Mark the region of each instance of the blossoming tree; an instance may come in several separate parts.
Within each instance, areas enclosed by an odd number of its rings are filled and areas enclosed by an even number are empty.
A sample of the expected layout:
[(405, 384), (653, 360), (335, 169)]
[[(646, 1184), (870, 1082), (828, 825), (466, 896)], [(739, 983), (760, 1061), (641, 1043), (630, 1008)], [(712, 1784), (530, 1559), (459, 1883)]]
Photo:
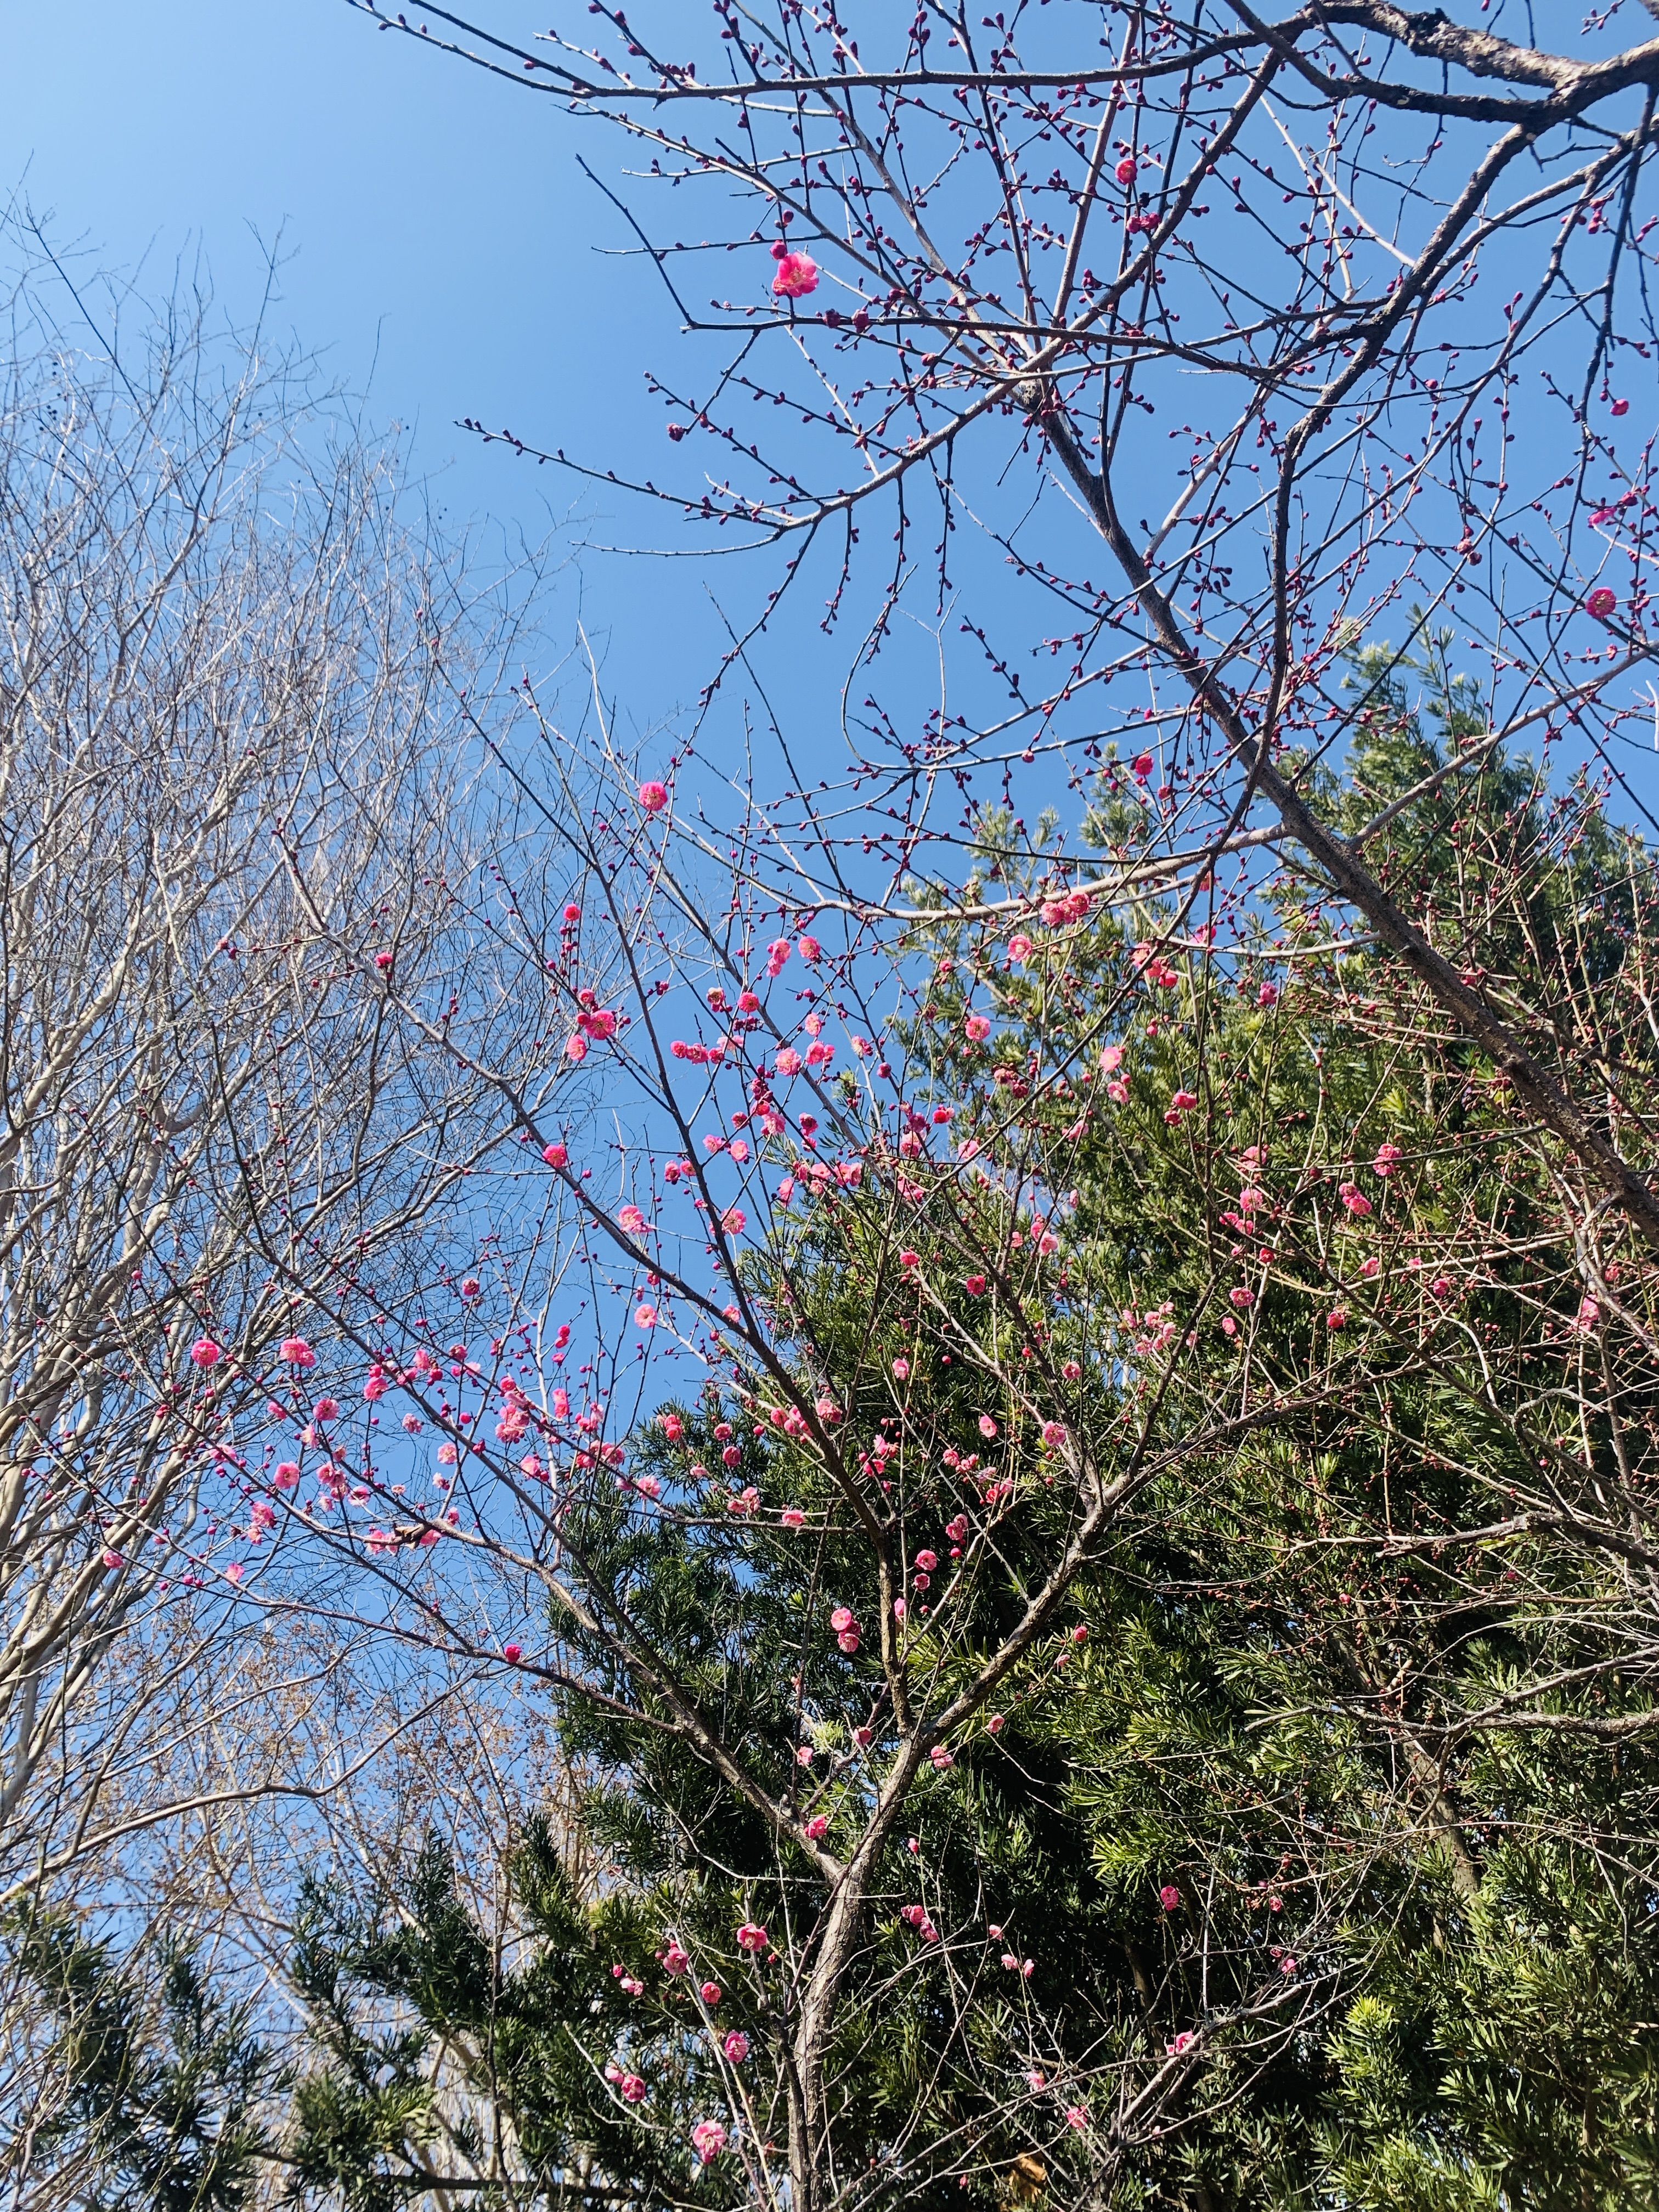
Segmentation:
[[(594, 917), (574, 919), (547, 992), (641, 1127), (601, 1150), (526, 1114), (520, 1149), (549, 1235), (528, 1273), (479, 1260), (416, 1339), (364, 1346), (356, 1423), (335, 1398), (263, 1480), (289, 1547), (325, 1542), (374, 1578), (362, 1618), (550, 1693), (587, 1794), (586, 1899), (531, 1854), (525, 1960), (503, 1980), (483, 1938), (473, 1981), (436, 1996), (420, 1944), (453, 1953), (460, 1909), (441, 1870), (386, 1893), (421, 1935), (332, 1911), (329, 1972), (421, 2008), (461, 2074), (383, 2081), (343, 2029), (330, 2031), (348, 2081), (309, 2093), (303, 2155), (321, 2177), (374, 2142), (412, 2184), (448, 2111), (442, 2172), (466, 2174), (469, 2141), (507, 2142), (522, 2186), (556, 2189), (582, 2172), (650, 2195), (676, 2167), (689, 2200), (865, 2202), (1030, 2179), (1075, 2192), (1164, 2179), (1241, 2186), (1269, 2110), (1283, 2172), (1316, 2156), (1309, 2118), (1346, 2021), (1403, 1914), (1434, 1914), (1437, 1957), (1523, 1892), (1553, 1928), (1646, 1796), (1653, 1640), (1627, 1566), (1645, 1543), (1647, 1263), (1616, 1215), (1588, 1247), (1550, 1144), (1407, 971), (1323, 922), (1297, 873), (1279, 876), (1224, 957), (1208, 931), (1171, 936), (1168, 897), (1056, 890), (986, 829), (1006, 894), (977, 919), (943, 904), (916, 922), (896, 969), (808, 929), (771, 939), (707, 899), (665, 926), (672, 826), (652, 783), (588, 859), (606, 913), (623, 915), (630, 985), (604, 995), (580, 980)], [(1639, 1015), (1654, 891), (1645, 856), (1607, 830), (1590, 788), (1553, 812), (1534, 770), (1494, 752), (1469, 790), (1460, 900), (1507, 959), (1548, 958), (1586, 1011), (1612, 967)], [(1427, 665), (1445, 731), (1432, 738), (1389, 662), (1355, 660), (1374, 717), (1353, 769), (1395, 813), (1398, 868), (1427, 892), (1447, 848), (1423, 781), (1466, 736), (1467, 695)], [(1100, 780), (1097, 836), (1149, 801), (1130, 767)], [(1622, 1747), (1588, 1796), (1573, 1744)], [(410, 1474), (408, 1437), (436, 1439), (429, 1491)], [(1628, 1921), (1650, 1873), (1638, 1852), (1618, 1890)], [(482, 2100), (499, 2124), (471, 2137), (454, 2115)], [(1386, 2160), (1387, 2113), (1356, 2152)]]
[[(1651, 1704), (1650, 872), (1602, 815), (1643, 702), (1647, 529), (1644, 205), (1659, 50), (1588, 22), (1579, 58), (1375, 4), (1212, 25), (1143, 9), (848, 10), (716, 6), (719, 70), (684, 62), (684, 11), (595, 9), (525, 48), (443, 10), (404, 27), (623, 137), (710, 213), (706, 237), (665, 246), (637, 180), (623, 210), (686, 326), (658, 374), (679, 483), (631, 472), (672, 532), (783, 550), (765, 623), (811, 580), (896, 675), (845, 715), (840, 781), (802, 773), (780, 716), (785, 790), (714, 829), (680, 800), (699, 753), (564, 813), (592, 888), (527, 954), (524, 987), (618, 1114), (604, 1143), (504, 1093), (542, 1245), (510, 1270), (487, 1247), (415, 1331), (362, 1332), (351, 1383), (440, 1450), (428, 1504), (371, 1435), (355, 1499), (329, 1422), (270, 1477), (271, 1510), (371, 1571), (383, 1624), (544, 1685), (594, 1785), (586, 1818), (632, 1913), (558, 1938), (589, 1948), (594, 1992), (569, 2022), (606, 2117), (673, 2146), (685, 2195), (815, 2207), (968, 2189), (1248, 2191), (1264, 2111), (1303, 2107), (1329, 2066), (1373, 2080), (1390, 2028), (1352, 2010), (1366, 1986), (1425, 1998), (1449, 1954), (1477, 1981), (1506, 1913), (1569, 1950), (1585, 1882), (1608, 1884), (1636, 2023), (1650, 1979), (1640, 1827)], [(1433, 2160), (1434, 2105), (1354, 2094), (1334, 2158)], [(1518, 2151), (1478, 2084), (1465, 2099), (1471, 2160), (1559, 2157), (1563, 2111)], [(922, 705), (897, 630), (921, 607), (953, 686)], [(568, 2086), (542, 2174), (558, 2187), (592, 2154)], [(1584, 2100), (1617, 2202), (1641, 2139)], [(893, 567), (872, 578), (858, 548), (877, 512), (895, 524)], [(684, 273), (711, 245), (738, 277), (706, 302)], [(717, 675), (735, 688), (765, 647), (759, 623)], [(1366, 1928), (1426, 1926), (1388, 1961)], [(1044, 1945), (1031, 1869), (1065, 1933)]]

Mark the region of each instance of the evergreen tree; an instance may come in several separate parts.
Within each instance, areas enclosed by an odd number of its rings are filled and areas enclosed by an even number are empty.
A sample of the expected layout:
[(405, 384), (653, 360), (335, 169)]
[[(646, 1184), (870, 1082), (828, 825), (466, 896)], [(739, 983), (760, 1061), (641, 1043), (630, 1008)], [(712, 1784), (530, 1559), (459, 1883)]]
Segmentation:
[(108, 1939), (88, 1938), (63, 1913), (33, 1912), (21, 1916), (15, 1927), (17, 1966), (57, 2026), (43, 2075), (54, 2087), (52, 2105), (23, 2118), (12, 2141), (13, 2181), (21, 2192), (45, 2186), (55, 2203), (84, 2212), (240, 2212), (251, 2203), (270, 2147), (264, 2123), (265, 2103), (283, 2085), (267, 2045), (253, 2033), (252, 2005), (216, 1995), (208, 1968), (176, 1939), (167, 1936), (124, 1958)]

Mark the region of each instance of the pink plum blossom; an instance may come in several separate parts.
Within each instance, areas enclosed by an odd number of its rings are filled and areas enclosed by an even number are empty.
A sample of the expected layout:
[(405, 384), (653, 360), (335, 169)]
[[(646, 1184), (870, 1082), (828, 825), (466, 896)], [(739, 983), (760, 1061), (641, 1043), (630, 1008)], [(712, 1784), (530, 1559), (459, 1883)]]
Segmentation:
[(716, 2119), (705, 2119), (698, 2122), (691, 2130), (691, 2140), (702, 2162), (706, 2165), (712, 2162), (724, 2149), (727, 2139), (726, 2127)]
[(806, 296), (817, 289), (818, 279), (817, 266), (810, 256), (803, 252), (791, 252), (787, 250), (776, 255), (777, 264), (771, 286), (774, 295), (792, 300)]

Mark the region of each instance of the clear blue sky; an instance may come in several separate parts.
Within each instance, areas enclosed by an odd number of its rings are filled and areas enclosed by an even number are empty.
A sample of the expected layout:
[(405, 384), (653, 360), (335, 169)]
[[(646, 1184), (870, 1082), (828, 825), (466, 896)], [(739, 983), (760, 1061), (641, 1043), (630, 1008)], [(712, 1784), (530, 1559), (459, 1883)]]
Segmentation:
[[(592, 534), (613, 542), (639, 534), (645, 519), (473, 441), (453, 426), (465, 415), (611, 461), (647, 444), (649, 465), (665, 453), (663, 404), (645, 397), (640, 326), (659, 310), (638, 270), (594, 250), (624, 241), (575, 162), (582, 135), (544, 103), (386, 34), (335, 0), (0, 0), (7, 95), (0, 198), (25, 197), (58, 248), (79, 247), (78, 267), (118, 269), (157, 297), (201, 255), (226, 313), (242, 321), (257, 308), (264, 276), (258, 240), (283, 242), (276, 329), (319, 353), (329, 374), (366, 397), (371, 421), (413, 424), (415, 464), (432, 480), (452, 524), (487, 520), (538, 539), (579, 507)], [(686, 562), (623, 569), (590, 555), (580, 571), (581, 611), (612, 639), (609, 670), (628, 669), (627, 709), (643, 722), (693, 696), (708, 659), (691, 633), (703, 629), (704, 585)], [(556, 608), (567, 633), (579, 606), (574, 573)]]
[[(374, 26), (338, 0), (0, 0), (8, 99), (0, 193), (23, 196), (59, 247), (131, 275), (158, 298), (201, 257), (231, 318), (251, 316), (264, 279), (259, 240), (283, 246), (276, 329), (318, 352), (328, 374), (365, 398), (371, 422), (413, 425), (412, 456), (453, 528), (482, 521), (506, 534), (636, 544), (662, 531), (662, 518), (478, 442), (454, 426), (464, 415), (618, 467), (672, 474), (662, 401), (647, 396), (643, 365), (676, 366), (673, 319), (647, 270), (613, 255), (628, 234), (577, 166), (580, 152), (615, 176), (624, 154), (614, 134)], [(626, 734), (648, 729), (694, 700), (719, 647), (712, 593), (741, 622), (753, 615), (776, 570), (775, 560), (617, 562), (590, 550), (567, 574), (551, 613), (551, 637), (568, 641), (578, 611), (601, 643)], [(840, 757), (835, 700), (859, 626), (850, 617), (830, 643), (817, 635), (815, 580), (793, 600), (772, 646), (796, 657), (791, 719)], [(919, 633), (916, 711), (931, 697), (933, 652)], [(526, 0), (494, 20), (528, 35), (544, 19)], [(737, 700), (726, 698), (727, 758), (740, 760)], [(890, 684), (906, 643), (902, 632), (883, 663)]]

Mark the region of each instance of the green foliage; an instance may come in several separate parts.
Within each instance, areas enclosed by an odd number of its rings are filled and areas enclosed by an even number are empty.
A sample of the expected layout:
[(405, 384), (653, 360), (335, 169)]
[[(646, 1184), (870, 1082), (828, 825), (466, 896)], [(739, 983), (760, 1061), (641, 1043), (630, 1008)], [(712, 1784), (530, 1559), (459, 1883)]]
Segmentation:
[(252, 2006), (216, 1997), (202, 1962), (169, 1936), (124, 1958), (110, 1941), (88, 1938), (66, 1914), (32, 1911), (15, 1922), (17, 1964), (57, 2026), (45, 2069), (53, 2101), (34, 2118), (33, 2163), (56, 2171), (63, 2204), (86, 2212), (143, 2207), (143, 2212), (237, 2212), (250, 2203), (270, 2147), (260, 2106), (283, 2081), (264, 2045), (252, 2032)]
[(289, 2151), (295, 2198), (341, 2203), (351, 2212), (391, 2212), (446, 2176), (486, 2183), (469, 2189), (466, 2202), (483, 2205), (562, 2204), (588, 2193), (642, 2206), (720, 2200), (699, 2189), (689, 2152), (689, 2095), (696, 2078), (682, 2024), (678, 2052), (659, 2052), (636, 2104), (608, 2076), (629, 2074), (640, 2053), (634, 2009), (611, 1966), (632, 1972), (649, 1958), (649, 1927), (635, 1907), (619, 1897), (591, 1907), (580, 1902), (547, 1824), (536, 1820), (500, 1870), (510, 1893), (511, 1942), (506, 1951), (482, 1929), (459, 1895), (448, 1849), (431, 1834), (403, 1878), (369, 1911), (335, 1899), (322, 1883), (308, 1885), (294, 1970), (309, 2014), (315, 2059), (297, 2084)]
[(1369, 1960), (1364, 1994), (1354, 1997), (1332, 2035), (1319, 2147), (1334, 2192), (1358, 2212), (1403, 2206), (1426, 2212), (1468, 2212), (1487, 2204), (1542, 2212), (1602, 2212), (1652, 2200), (1659, 2173), (1659, 2056), (1651, 2027), (1659, 1995), (1659, 1934), (1651, 1897), (1638, 1900), (1584, 1854), (1555, 1845), (1506, 1843), (1493, 1852), (1478, 1894), (1423, 1941), (1388, 1940)]

